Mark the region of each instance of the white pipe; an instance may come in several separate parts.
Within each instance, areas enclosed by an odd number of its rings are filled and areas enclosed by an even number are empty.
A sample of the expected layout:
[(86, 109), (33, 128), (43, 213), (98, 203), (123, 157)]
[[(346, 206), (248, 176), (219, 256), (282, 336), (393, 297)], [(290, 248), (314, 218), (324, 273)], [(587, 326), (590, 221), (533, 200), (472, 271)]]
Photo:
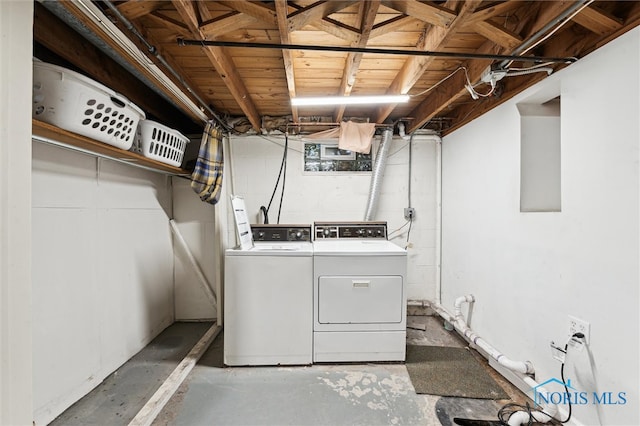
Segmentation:
[[(532, 388), (537, 388), (538, 392), (544, 393), (547, 391), (529, 375), (534, 373), (534, 367), (530, 361), (514, 361), (509, 359), (494, 348), (487, 342), (481, 338), (467, 326), (461, 311), (461, 305), (464, 303), (471, 303), (475, 301), (473, 295), (460, 296), (455, 300), (454, 305), (455, 315), (450, 314), (440, 303), (432, 303), (431, 306), (444, 320), (452, 324), (460, 334), (481, 349), (488, 355), (495, 359), (499, 364), (507, 368), (520, 374), (521, 379)], [(548, 422), (558, 414), (558, 407), (554, 404), (545, 403), (540, 405), (542, 412), (534, 411), (530, 413), (526, 411), (518, 411), (512, 414), (508, 421), (508, 425), (513, 426), (528, 425), (532, 416), (537, 422), (544, 423)]]
[(435, 245), (435, 290), (436, 294), (435, 297), (436, 303), (441, 304), (441, 272), (442, 256), (441, 252), (442, 240), (442, 139), (438, 137), (435, 141), (436, 145), (436, 185), (435, 238), (436, 238)]
[(217, 308), (217, 298), (209, 283), (183, 237), (182, 236), (175, 222), (172, 218), (169, 222), (174, 235), (185, 253), (193, 269), (197, 276), (201, 286), (210, 302), (212, 306)]
[(406, 135), (405, 128), (405, 123), (403, 122), (398, 122), (398, 131), (400, 138), (404, 140), (408, 140), (410, 139), (410, 135)]
[(473, 303), (475, 300), (472, 294), (456, 298), (454, 305), (454, 310), (455, 314), (452, 323), (457, 330), (466, 338), (471, 342), (480, 348), (499, 363), (510, 370), (525, 374), (533, 374), (535, 371), (530, 361), (515, 361), (508, 358), (499, 351), (494, 348), (487, 342), (479, 336), (467, 325), (461, 310), (462, 303)]
[[(558, 408), (556, 404), (544, 403), (539, 405), (541, 411), (533, 410), (531, 412), (521, 411), (514, 412), (508, 419), (508, 425), (514, 426), (529, 425), (532, 418), (535, 422), (546, 423), (552, 420), (558, 412)], [(541, 386), (529, 376), (524, 376), (523, 379), (531, 388), (536, 388), (537, 392), (546, 394), (547, 392), (545, 388)]]

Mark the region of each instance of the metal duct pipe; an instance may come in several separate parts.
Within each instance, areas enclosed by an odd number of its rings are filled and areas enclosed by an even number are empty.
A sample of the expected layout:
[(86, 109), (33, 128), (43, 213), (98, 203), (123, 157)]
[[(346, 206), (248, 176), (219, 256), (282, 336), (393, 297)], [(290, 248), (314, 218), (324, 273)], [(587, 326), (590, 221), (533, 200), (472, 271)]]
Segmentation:
[(383, 130), (381, 143), (378, 149), (371, 180), (368, 202), (364, 219), (366, 221), (370, 221), (374, 217), (382, 182), (382, 179), (387, 160), (392, 138), (393, 132), (392, 128), (387, 128)]

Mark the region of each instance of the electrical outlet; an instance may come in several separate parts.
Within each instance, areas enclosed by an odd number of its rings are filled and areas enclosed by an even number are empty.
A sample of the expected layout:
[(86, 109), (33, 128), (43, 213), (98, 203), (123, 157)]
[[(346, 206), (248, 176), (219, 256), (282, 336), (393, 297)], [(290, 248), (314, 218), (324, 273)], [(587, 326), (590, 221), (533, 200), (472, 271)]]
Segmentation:
[(407, 220), (411, 220), (415, 218), (415, 209), (411, 207), (408, 207), (404, 209), (404, 218)]
[(584, 336), (585, 342), (589, 343), (590, 339), (590, 324), (585, 321), (570, 315), (568, 317), (568, 337), (570, 338), (576, 333), (582, 333)]

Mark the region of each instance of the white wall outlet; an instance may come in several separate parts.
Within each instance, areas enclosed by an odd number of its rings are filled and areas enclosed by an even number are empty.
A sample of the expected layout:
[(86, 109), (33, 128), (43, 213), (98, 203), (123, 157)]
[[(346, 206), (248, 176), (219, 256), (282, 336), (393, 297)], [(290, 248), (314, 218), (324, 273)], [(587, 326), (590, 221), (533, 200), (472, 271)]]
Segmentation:
[(570, 315), (568, 317), (568, 339), (576, 333), (580, 333), (584, 334), (585, 338), (585, 342), (590, 343), (590, 324), (583, 320)]

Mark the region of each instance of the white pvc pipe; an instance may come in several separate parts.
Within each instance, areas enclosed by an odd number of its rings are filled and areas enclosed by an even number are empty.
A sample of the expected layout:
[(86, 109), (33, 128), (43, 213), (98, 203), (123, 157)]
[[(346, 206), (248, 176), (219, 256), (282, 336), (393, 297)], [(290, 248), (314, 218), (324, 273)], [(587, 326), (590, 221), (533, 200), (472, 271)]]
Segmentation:
[(533, 374), (535, 371), (530, 361), (515, 361), (508, 358), (475, 333), (472, 329), (468, 327), (461, 311), (461, 305), (464, 303), (473, 303), (475, 300), (472, 295), (466, 295), (456, 299), (454, 305), (454, 310), (455, 314), (452, 323), (457, 330), (466, 338), (471, 342), (480, 348), (490, 356), (495, 359), (498, 363), (511, 370), (525, 374)]
[[(452, 324), (456, 329), (460, 333), (467, 339), (493, 358), (501, 365), (509, 369), (518, 373), (522, 380), (532, 388), (537, 388), (537, 392), (546, 393), (545, 389), (531, 377), (527, 374), (533, 374), (535, 371), (530, 361), (515, 361), (511, 360), (495, 349), (487, 342), (481, 338), (467, 326), (461, 311), (461, 305), (464, 303), (472, 303), (476, 299), (471, 295), (466, 295), (456, 299), (454, 303), (454, 315), (450, 314), (440, 303), (432, 303), (431, 306), (444, 320)], [(532, 411), (531, 416), (536, 421), (542, 423), (549, 422), (558, 412), (558, 407), (554, 404), (544, 403), (546, 404), (539, 404), (543, 412)], [(517, 411), (511, 415), (508, 421), (508, 425), (513, 426), (529, 425), (530, 417), (529, 411)]]
[(435, 270), (436, 302), (441, 304), (441, 266), (442, 256), (441, 252), (442, 240), (442, 140), (439, 136), (435, 141), (436, 145), (436, 207), (435, 236), (436, 240), (435, 245), (435, 257), (436, 255)]

